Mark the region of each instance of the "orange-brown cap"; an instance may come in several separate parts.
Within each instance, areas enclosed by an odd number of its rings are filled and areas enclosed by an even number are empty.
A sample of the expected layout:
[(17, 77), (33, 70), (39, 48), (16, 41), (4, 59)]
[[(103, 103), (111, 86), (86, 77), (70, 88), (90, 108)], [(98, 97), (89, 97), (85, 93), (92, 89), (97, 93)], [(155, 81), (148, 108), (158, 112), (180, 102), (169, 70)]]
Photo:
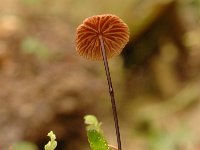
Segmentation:
[(102, 15), (98, 15), (90, 17), (85, 19), (81, 25), (77, 28), (76, 35), (76, 51), (77, 51), (79, 55), (83, 56), (85, 58), (93, 60), (102, 60), (103, 58), (101, 54), (101, 48), (100, 44), (99, 37), (101, 34), (103, 40), (106, 52), (107, 58), (110, 58), (114, 56), (119, 55), (124, 47), (127, 43), (129, 39), (129, 29), (127, 25), (118, 17), (114, 15), (110, 14), (106, 14)]

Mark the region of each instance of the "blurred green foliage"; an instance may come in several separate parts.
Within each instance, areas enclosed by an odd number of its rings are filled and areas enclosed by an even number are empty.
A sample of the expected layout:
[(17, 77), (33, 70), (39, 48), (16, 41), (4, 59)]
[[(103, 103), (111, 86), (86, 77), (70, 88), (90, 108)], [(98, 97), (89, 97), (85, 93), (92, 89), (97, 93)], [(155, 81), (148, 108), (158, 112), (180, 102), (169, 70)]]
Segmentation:
[(32, 54), (36, 56), (41, 59), (45, 59), (45, 60), (49, 58), (50, 57), (50, 53), (48, 47), (38, 39), (34, 37), (28, 37), (24, 39), (21, 45), (21, 47), (24, 53), (28, 54)]
[(200, 21), (200, 0), (191, 0), (190, 4), (191, 4), (194, 9), (195, 12), (194, 12), (197, 16), (198, 21)]
[(170, 131), (166, 129), (162, 129), (154, 124), (154, 123), (156, 123), (149, 119), (143, 119), (136, 129), (136, 133), (144, 139), (147, 143), (148, 150), (177, 150), (177, 148), (186, 147), (189, 145), (193, 145), (195, 142), (194, 134), (190, 131), (190, 129), (186, 126), (184, 122), (182, 123), (182, 127), (179, 128), (175, 130)]
[(147, 140), (148, 140), (149, 150), (177, 150), (177, 148), (179, 148), (187, 146), (188, 142), (191, 143), (193, 142), (191, 133), (189, 133), (187, 128), (180, 128), (179, 130), (174, 133), (172, 133), (165, 131), (159, 131), (157, 128), (157, 131), (155, 131), (148, 135)]
[(30, 5), (35, 5), (40, 3), (42, 1), (40, 0), (19, 0), (24, 4), (26, 4), (32, 6)]
[(13, 145), (14, 146), (10, 149), (15, 150), (38, 150), (37, 146), (30, 142), (24, 141), (20, 142), (19, 142)]

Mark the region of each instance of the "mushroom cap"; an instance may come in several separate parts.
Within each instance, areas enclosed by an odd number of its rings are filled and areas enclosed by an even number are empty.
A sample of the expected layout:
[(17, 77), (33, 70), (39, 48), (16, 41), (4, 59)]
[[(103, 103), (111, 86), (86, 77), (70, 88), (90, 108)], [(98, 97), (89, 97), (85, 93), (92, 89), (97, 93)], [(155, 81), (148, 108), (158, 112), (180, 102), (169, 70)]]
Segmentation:
[(101, 52), (101, 47), (99, 37), (100, 36), (102, 37), (107, 57), (108, 58), (110, 58), (114, 56), (119, 55), (127, 43), (129, 39), (129, 29), (127, 25), (118, 17), (116, 15), (108, 14), (104, 14), (102, 15), (97, 15), (90, 17), (86, 18), (80, 26), (78, 26), (76, 33), (76, 50), (79, 55), (84, 57), (85, 58), (93, 60), (102, 60), (103, 58)]

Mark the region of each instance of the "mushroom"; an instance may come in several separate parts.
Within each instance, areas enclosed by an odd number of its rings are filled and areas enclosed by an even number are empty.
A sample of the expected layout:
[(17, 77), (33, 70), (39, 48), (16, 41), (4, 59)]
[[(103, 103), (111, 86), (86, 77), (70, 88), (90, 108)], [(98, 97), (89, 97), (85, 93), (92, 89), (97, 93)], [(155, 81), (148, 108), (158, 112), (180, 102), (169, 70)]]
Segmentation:
[(122, 150), (121, 143), (119, 127), (116, 107), (113, 86), (112, 88), (112, 83), (107, 59), (120, 54), (123, 49), (127, 43), (129, 39), (129, 29), (127, 25), (118, 17), (116, 15), (108, 14), (104, 14), (102, 15), (97, 15), (90, 17), (86, 18), (80, 26), (78, 26), (76, 33), (76, 50), (79, 55), (82, 56), (87, 59), (96, 60), (103, 60), (108, 83), (109, 91), (110, 94), (113, 113), (114, 120), (115, 124), (116, 133), (118, 146), (118, 150)]

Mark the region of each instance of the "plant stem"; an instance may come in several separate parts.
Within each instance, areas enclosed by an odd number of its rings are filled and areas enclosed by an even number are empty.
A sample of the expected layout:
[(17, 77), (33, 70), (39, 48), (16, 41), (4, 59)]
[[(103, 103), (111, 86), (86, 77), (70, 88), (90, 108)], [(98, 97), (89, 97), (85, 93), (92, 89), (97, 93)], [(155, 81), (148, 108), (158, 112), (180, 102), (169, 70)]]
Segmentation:
[(117, 140), (118, 146), (118, 150), (122, 150), (121, 143), (120, 135), (119, 126), (117, 112), (115, 101), (114, 92), (112, 85), (111, 77), (110, 74), (109, 67), (108, 63), (105, 49), (102, 37), (100, 34), (99, 37), (101, 48), (101, 52), (103, 57), (104, 65), (106, 73), (109, 89), (109, 91), (111, 99), (112, 108), (113, 114), (115, 125)]

